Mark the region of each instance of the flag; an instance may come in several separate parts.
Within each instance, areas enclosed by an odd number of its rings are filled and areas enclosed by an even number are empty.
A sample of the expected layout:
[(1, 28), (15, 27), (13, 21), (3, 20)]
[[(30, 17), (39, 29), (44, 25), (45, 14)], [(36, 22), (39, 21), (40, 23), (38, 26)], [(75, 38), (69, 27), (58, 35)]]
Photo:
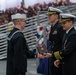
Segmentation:
[[(45, 75), (49, 75), (49, 70), (48, 65), (49, 67), (48, 62), (48, 58), (43, 58), (45, 59), (40, 59), (39, 62), (39, 64), (37, 68), (37, 73), (44, 74)], [(37, 35), (36, 35), (38, 39), (39, 39), (39, 38), (43, 33), (44, 27), (42, 26), (38, 26), (37, 29)], [(38, 45), (41, 46), (42, 46), (42, 45), (44, 42), (44, 37), (43, 35), (39, 41)], [(46, 41), (47, 45), (47, 49), (49, 49), (49, 47), (48, 40)], [(49, 32), (49, 28), (47, 28), (46, 31), (47, 35), (46, 33), (47, 36)]]

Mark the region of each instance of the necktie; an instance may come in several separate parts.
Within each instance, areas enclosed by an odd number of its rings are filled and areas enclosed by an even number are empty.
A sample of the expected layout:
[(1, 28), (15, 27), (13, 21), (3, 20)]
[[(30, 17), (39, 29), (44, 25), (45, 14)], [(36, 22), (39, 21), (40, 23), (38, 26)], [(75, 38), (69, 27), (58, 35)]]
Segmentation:
[(67, 35), (69, 34), (65, 33), (63, 38), (63, 42), (67, 39)]
[(67, 39), (67, 35), (69, 34), (65, 33), (65, 41)]
[(51, 32), (53, 32), (54, 26), (51, 26)]
[(69, 34), (65, 33), (64, 36), (63, 40), (63, 44), (62, 48), (64, 48), (65, 49), (67, 41), (67, 35)]

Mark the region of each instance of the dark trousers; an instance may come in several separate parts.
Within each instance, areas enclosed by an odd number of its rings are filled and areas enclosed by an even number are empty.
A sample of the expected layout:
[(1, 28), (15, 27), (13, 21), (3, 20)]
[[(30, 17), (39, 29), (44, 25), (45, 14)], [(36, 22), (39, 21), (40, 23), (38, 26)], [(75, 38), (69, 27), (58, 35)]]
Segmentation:
[(59, 68), (57, 68), (54, 66), (50, 66), (49, 69), (49, 75), (62, 75), (62, 65), (60, 65)]

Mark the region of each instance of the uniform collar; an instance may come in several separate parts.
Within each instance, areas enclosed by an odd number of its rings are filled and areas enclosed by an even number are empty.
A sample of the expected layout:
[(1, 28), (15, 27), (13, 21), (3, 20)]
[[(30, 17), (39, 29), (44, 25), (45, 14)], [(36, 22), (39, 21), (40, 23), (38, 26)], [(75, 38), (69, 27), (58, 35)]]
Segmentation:
[(58, 21), (54, 24), (51, 25), (54, 26), (60, 21)]
[(73, 26), (65, 32), (68, 34), (69, 32), (73, 27)]

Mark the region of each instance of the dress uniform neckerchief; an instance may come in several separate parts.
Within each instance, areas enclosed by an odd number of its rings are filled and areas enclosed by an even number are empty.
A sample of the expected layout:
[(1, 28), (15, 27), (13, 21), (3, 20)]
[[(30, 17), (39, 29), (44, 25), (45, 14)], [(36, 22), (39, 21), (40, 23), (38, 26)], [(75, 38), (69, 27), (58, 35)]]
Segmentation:
[(7, 37), (7, 41), (8, 39), (10, 41), (15, 34), (22, 31), (18, 30), (16, 31), (9, 37)]

